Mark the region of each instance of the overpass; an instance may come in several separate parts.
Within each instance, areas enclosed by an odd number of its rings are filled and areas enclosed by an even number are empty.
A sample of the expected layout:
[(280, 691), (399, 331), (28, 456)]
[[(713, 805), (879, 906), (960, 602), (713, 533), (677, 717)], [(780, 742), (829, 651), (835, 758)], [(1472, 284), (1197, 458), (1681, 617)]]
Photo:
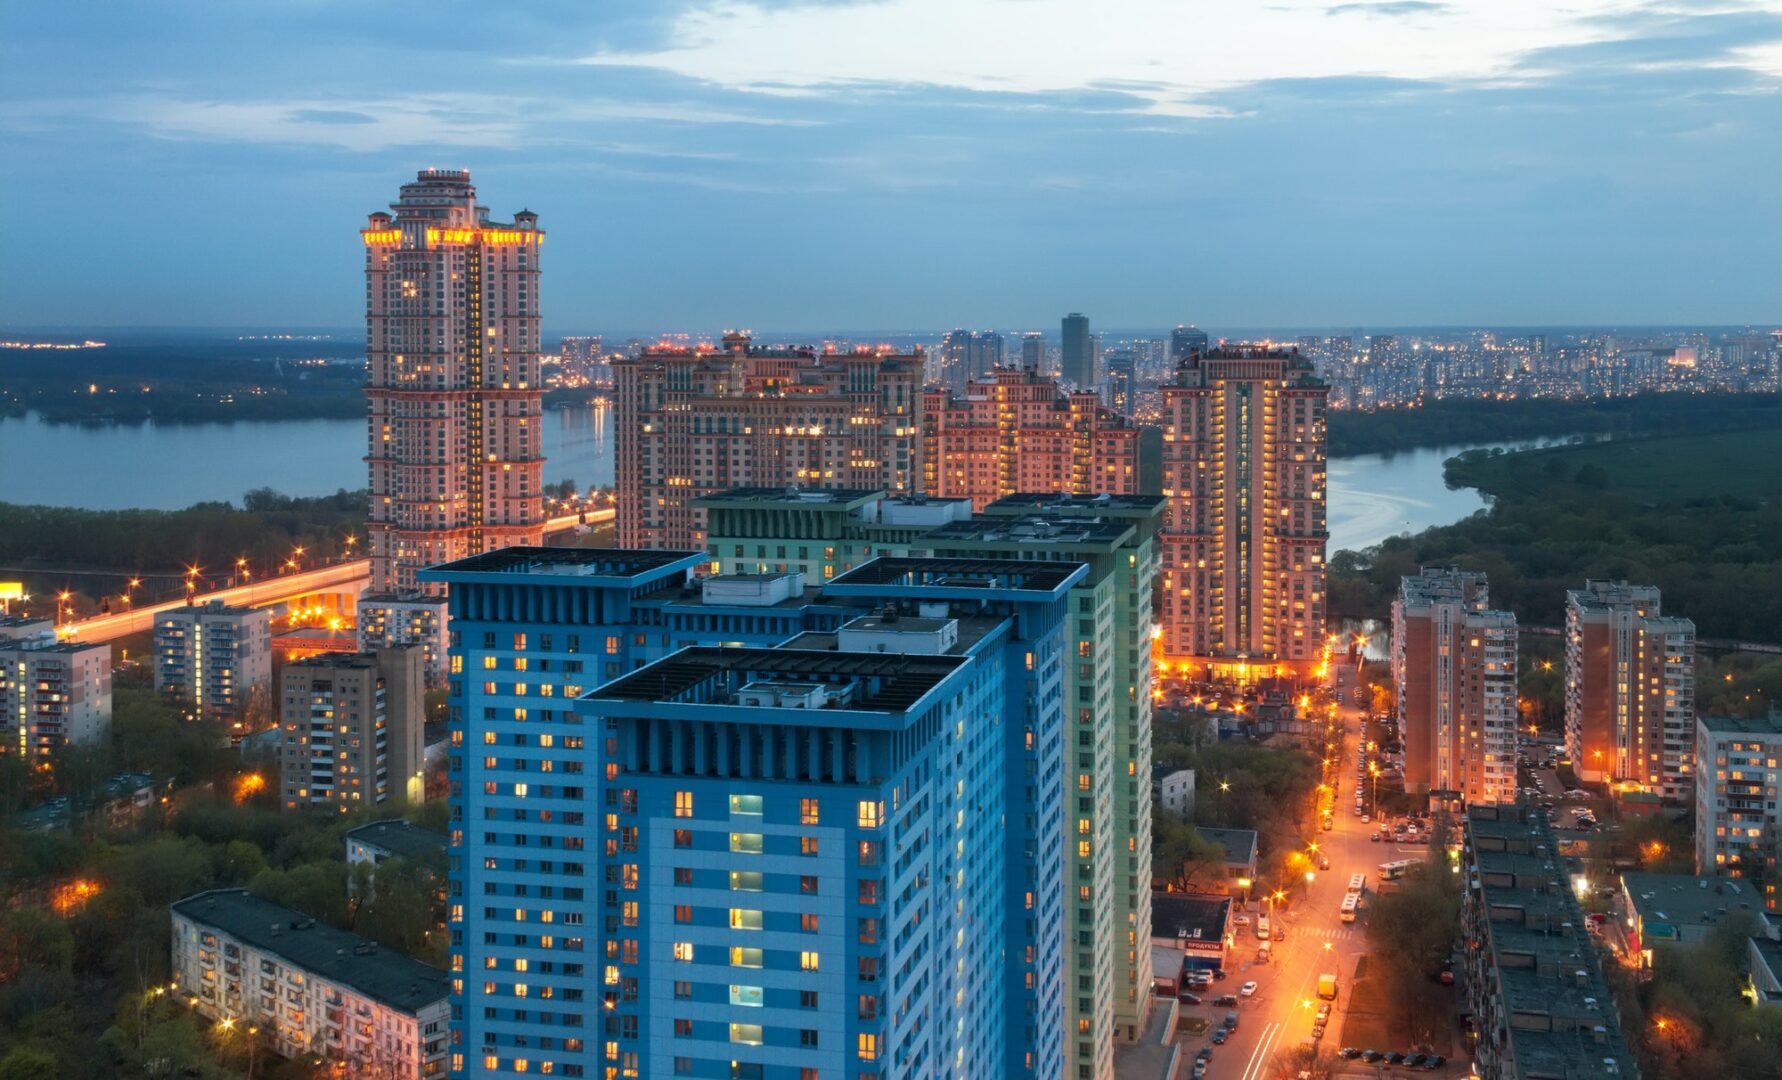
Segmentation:
[[(198, 593), (191, 602), (202, 603), (218, 600), (232, 606), (269, 607), (319, 593), (361, 591), (370, 581), (370, 559), (358, 559), (228, 588)], [(184, 606), (189, 602), (182, 598), (93, 617), (64, 624), (60, 632), (82, 642), (104, 642), (151, 630), (158, 613)]]
[[(360, 592), (370, 583), (370, 559), (359, 559), (241, 585), (197, 594), (192, 602), (201, 603), (218, 600), (232, 606), (271, 607), (319, 593)], [(103, 642), (151, 630), (156, 614), (186, 605), (186, 599), (177, 599), (98, 616), (65, 624), (61, 632), (83, 642)], [(546, 537), (567, 532), (584, 523), (579, 513), (547, 519), (544, 530)], [(616, 513), (611, 507), (586, 511), (588, 525), (611, 521)]]

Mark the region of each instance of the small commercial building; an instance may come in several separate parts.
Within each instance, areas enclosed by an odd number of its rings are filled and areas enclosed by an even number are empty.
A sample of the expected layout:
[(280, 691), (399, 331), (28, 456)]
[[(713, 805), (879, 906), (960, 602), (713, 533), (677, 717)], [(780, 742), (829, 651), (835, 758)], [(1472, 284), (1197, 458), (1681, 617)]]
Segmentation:
[(1197, 827), (1197, 831), (1203, 840), (1218, 844), (1225, 850), (1225, 888), (1231, 892), (1244, 892), (1251, 888), (1257, 874), (1258, 836), (1256, 830)]
[(1152, 946), (1154, 975), (1161, 991), (1166, 980), (1177, 984), (1183, 972), (1199, 969), (1218, 969), (1224, 967), (1230, 940), (1228, 927), (1233, 900), (1227, 895), (1154, 892), (1152, 899)]
[(1621, 883), (1630, 949), (1641, 957), (1642, 966), (1651, 967), (1655, 947), (1667, 944), (1698, 946), (1723, 922), (1742, 914), (1753, 917), (1752, 930), (1757, 937), (1773, 938), (1777, 932), (1752, 881), (1729, 878), (1629, 871), (1622, 874)]

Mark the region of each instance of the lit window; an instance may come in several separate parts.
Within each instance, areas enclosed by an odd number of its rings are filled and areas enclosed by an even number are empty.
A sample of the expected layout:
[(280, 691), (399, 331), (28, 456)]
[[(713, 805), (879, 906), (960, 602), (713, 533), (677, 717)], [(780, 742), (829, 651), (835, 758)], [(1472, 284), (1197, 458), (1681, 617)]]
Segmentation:
[(693, 816), (693, 794), (689, 791), (677, 791), (674, 795), (674, 816), (685, 818)]

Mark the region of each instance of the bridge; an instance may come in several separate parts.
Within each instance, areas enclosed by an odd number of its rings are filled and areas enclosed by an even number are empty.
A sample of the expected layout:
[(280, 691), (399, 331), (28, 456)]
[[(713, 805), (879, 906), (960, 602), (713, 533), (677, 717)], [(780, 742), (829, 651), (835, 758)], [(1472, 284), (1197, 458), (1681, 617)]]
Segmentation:
[[(191, 601), (182, 598), (127, 609), (64, 624), (61, 633), (84, 642), (104, 642), (151, 630), (157, 614), (192, 603), (219, 601), (231, 606), (262, 607), (276, 606), (322, 593), (361, 593), (370, 582), (370, 559), (357, 559), (228, 588), (197, 593)], [(547, 519), (544, 531), (547, 537), (570, 531), (584, 523), (578, 513)], [(613, 508), (586, 511), (587, 525), (610, 521), (614, 516)]]

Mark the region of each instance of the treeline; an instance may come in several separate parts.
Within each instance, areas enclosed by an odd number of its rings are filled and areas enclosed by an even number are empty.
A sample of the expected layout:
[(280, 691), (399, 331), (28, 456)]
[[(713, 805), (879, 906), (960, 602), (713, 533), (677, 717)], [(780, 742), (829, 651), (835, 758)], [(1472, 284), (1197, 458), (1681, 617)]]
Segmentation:
[(1589, 400), (1527, 399), (1504, 401), (1473, 399), (1445, 399), (1428, 402), (1417, 408), (1373, 411), (1333, 410), (1328, 415), (1329, 455), (1335, 457), (1383, 453), (1419, 448), (1489, 443), (1575, 435), (1622, 438), (1782, 426), (1782, 397), (1775, 394), (1703, 394), (1675, 392)]
[(364, 391), (363, 343), (348, 341), (288, 342), (220, 339), (116, 344), (81, 350), (0, 350), (0, 417), (35, 412), (50, 422), (139, 423), (150, 419), (167, 423), (357, 417), (365, 415)]
[[(387, 861), (370, 880), (367, 868), (347, 868), (343, 833), (367, 821), (399, 815), (400, 805), (343, 815), (280, 813), (275, 775), (253, 797), (235, 801), (244, 771), (238, 755), (218, 745), (214, 732), (182, 721), (174, 708), (146, 691), (121, 691), (115, 706), (112, 744), (92, 750), (103, 759), (87, 767), (97, 776), (116, 768), (138, 768), (179, 784), (174, 794), (131, 828), (115, 832), (91, 816), (42, 833), (0, 827), (0, 1077), (98, 1077), (151, 1075), (159, 1058), (160, 1075), (239, 1076), (250, 1047), (240, 1038), (223, 1039), (154, 988), (169, 983), (170, 903), (205, 889), (237, 886), (438, 965), (444, 963), (444, 934), (437, 930), (437, 862)], [(77, 795), (82, 763), (66, 755), (54, 763), (55, 783), (64, 794)], [(408, 808), (410, 821), (443, 832), (445, 808), (443, 802)], [(260, 1075), (305, 1075), (284, 1071), (259, 1046)]]
[[(256, 576), (286, 560), (296, 546), (303, 546), (309, 559), (330, 558), (342, 552), (347, 534), (357, 534), (361, 546), (368, 509), (367, 492), (342, 490), (330, 496), (297, 499), (263, 487), (245, 494), (240, 509), (228, 502), (203, 502), (181, 510), (93, 510), (0, 503), (0, 566), (16, 568), (44, 567), (44, 579), (34, 591), (62, 587), (53, 570), (91, 567), (117, 571), (121, 577), (137, 573), (183, 576), (185, 566), (198, 565), (206, 582), (227, 578), (237, 558), (246, 557)], [(116, 582), (107, 582), (94, 590), (116, 593)], [(75, 586), (95, 579), (73, 578)]]
[[(1775, 598), (1782, 593), (1782, 489), (1771, 452), (1759, 453), (1734, 473), (1712, 467), (1711, 445), (1745, 448), (1768, 446), (1766, 439), (1728, 435), (1715, 439), (1682, 440), (1662, 448), (1668, 457), (1615, 442), (1601, 448), (1534, 452), (1450, 461), (1450, 482), (1491, 475), (1492, 506), (1456, 523), (1389, 539), (1363, 552), (1340, 551), (1331, 559), (1330, 604), (1334, 616), (1384, 618), (1401, 577), (1422, 566), (1455, 564), (1488, 573), (1492, 605), (1514, 611), (1525, 626), (1563, 626), (1565, 590), (1581, 587), (1587, 578), (1614, 578), (1660, 587), (1666, 611), (1692, 618), (1701, 637), (1770, 642), (1782, 639)], [(1697, 467), (1696, 495), (1685, 476)]]

